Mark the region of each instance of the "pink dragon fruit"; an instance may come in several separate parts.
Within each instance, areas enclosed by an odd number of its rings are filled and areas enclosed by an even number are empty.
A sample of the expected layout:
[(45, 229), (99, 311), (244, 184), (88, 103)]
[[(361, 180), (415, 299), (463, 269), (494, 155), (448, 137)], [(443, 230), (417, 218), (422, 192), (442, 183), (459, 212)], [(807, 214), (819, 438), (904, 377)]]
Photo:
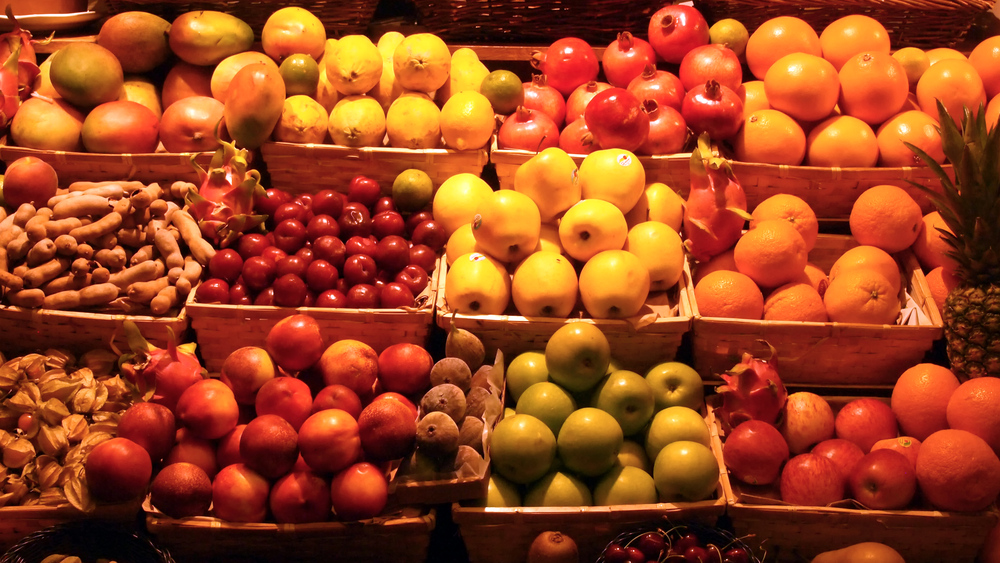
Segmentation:
[[(767, 360), (756, 358), (751, 353), (744, 353), (741, 362), (720, 376), (726, 383), (716, 388), (716, 392), (722, 397), (722, 405), (716, 412), (727, 431), (748, 420), (759, 420), (772, 424), (776, 423), (785, 404), (788, 394), (779, 376), (773, 359)], [(775, 354), (772, 347), (772, 359)]]
[(249, 150), (237, 149), (234, 143), (219, 140), (220, 146), (214, 154), (207, 172), (191, 158), (201, 180), (201, 185), (197, 192), (189, 192), (186, 199), (190, 213), (198, 222), (204, 236), (217, 248), (226, 248), (236, 240), (240, 235), (263, 224), (267, 216), (254, 213), (254, 197), (266, 197), (266, 192), (260, 182), (260, 172), (249, 168)]
[(21, 101), (19, 94), (19, 88), (17, 68), (17, 54), (21, 46), (17, 46), (0, 68), (0, 128), (5, 128), (9, 125), (20, 105)]
[(122, 372), (136, 387), (143, 396), (144, 400), (164, 405), (173, 411), (180, 396), (189, 386), (205, 378), (208, 374), (195, 354), (195, 342), (177, 345), (172, 330), (168, 327), (169, 336), (166, 348), (158, 348), (149, 343), (142, 335), (137, 325), (133, 321), (129, 320), (124, 322), (124, 329), (131, 351), (121, 355), (119, 362)]
[(733, 246), (741, 235), (745, 222), (751, 218), (747, 211), (746, 196), (728, 161), (714, 153), (707, 134), (702, 134), (698, 140), (698, 144), (692, 152), (690, 163), (691, 188), (686, 202), (683, 221), (685, 236), (685, 246), (695, 260), (703, 262)]
[[(13, 24), (12, 30), (0, 36), (0, 61), (12, 56), (15, 62), (19, 96), (22, 101), (27, 99), (31, 94), (34, 88), (35, 79), (41, 73), (33, 43), (45, 44), (52, 40), (52, 36), (42, 41), (34, 41), (29, 31), (22, 28), (13, 15), (11, 6), (8, 4), (6, 8), (6, 16)], [(6, 115), (8, 121), (12, 116)]]

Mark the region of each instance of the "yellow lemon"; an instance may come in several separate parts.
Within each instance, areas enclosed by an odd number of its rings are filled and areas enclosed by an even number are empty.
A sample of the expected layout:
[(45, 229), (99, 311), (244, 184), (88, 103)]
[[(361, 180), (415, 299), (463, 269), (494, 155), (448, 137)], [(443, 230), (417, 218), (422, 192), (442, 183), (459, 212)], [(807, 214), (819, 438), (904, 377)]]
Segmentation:
[(325, 108), (317, 101), (306, 95), (294, 95), (285, 99), (279, 123), (274, 128), (273, 135), (275, 140), (281, 142), (322, 144), (326, 138), (328, 117)]
[(378, 84), (383, 70), (383, 63), (381, 55), (376, 46), (370, 39), (362, 35), (347, 35), (339, 39), (331, 54), (324, 57), (328, 79), (340, 93), (346, 95), (363, 94), (369, 91)]
[(495, 127), (495, 115), (489, 100), (479, 92), (465, 91), (453, 95), (442, 107), (440, 117), (440, 126), (445, 145), (450, 148), (461, 150), (479, 149), (485, 147), (492, 137)]
[(335, 144), (355, 147), (372, 146), (382, 146), (386, 130), (386, 118), (380, 104), (371, 97), (364, 95), (349, 95), (338, 101), (329, 116), (328, 128), (331, 138)]
[(627, 236), (624, 249), (638, 256), (646, 266), (649, 271), (652, 290), (664, 290), (672, 288), (679, 280), (683, 272), (684, 260), (684, 251), (683, 242), (679, 234), (669, 226), (657, 221), (647, 221), (638, 224), (630, 229)]
[(428, 149), (437, 148), (440, 144), (441, 139), (440, 118), (440, 111), (433, 101), (427, 94), (420, 92), (404, 92), (390, 106), (386, 114), (386, 127), (390, 146), (396, 148), (419, 149)]
[(493, 193), (492, 188), (478, 175), (470, 173), (460, 173), (451, 176), (441, 183), (434, 195), (432, 203), (432, 212), (435, 220), (439, 222), (450, 236), (463, 225), (471, 225), (481, 200)]
[(429, 93), (438, 89), (448, 80), (451, 67), (451, 53), (446, 44), (442, 39), (431, 33), (418, 33), (406, 37), (398, 44), (393, 54), (393, 67), (396, 78), (404, 89)]
[(622, 149), (602, 149), (586, 155), (579, 168), (579, 180), (581, 188), (582, 199), (600, 199), (610, 202), (620, 209), (623, 214), (629, 212), (641, 198), (646, 184), (644, 167), (637, 157), (629, 151)]

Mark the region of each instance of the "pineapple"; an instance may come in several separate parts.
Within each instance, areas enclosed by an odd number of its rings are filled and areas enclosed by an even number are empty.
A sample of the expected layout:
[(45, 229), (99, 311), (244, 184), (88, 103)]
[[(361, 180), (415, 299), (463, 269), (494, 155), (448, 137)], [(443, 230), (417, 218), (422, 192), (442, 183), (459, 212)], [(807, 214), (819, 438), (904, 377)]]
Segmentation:
[(982, 106), (974, 116), (969, 109), (965, 109), (961, 128), (938, 101), (940, 129), (945, 155), (954, 168), (955, 181), (924, 152), (915, 147), (909, 146), (939, 177), (943, 188), (940, 192), (918, 185), (929, 196), (953, 234), (945, 233), (945, 240), (949, 247), (948, 255), (957, 263), (956, 273), (960, 284), (947, 295), (942, 312), (948, 357), (953, 371), (962, 379), (985, 376), (1000, 376), (1000, 126), (988, 128)]

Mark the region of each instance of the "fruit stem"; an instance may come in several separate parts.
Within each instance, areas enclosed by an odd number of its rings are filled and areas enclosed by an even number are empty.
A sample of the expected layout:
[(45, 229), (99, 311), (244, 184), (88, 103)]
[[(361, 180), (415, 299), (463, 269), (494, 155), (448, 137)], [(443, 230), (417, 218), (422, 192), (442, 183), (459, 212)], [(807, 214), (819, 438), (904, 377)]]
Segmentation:
[(624, 31), (619, 33), (617, 37), (619, 50), (623, 51), (630, 51), (634, 44), (634, 39), (632, 34), (628, 31)]

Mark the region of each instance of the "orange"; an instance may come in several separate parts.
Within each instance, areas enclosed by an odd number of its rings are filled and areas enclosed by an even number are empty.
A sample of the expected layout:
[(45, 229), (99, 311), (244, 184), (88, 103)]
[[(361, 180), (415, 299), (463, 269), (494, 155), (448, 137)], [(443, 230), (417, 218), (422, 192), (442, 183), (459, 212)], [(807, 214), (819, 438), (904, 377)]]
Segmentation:
[(890, 253), (899, 252), (911, 246), (917, 238), (923, 223), (923, 214), (919, 206), (909, 193), (895, 185), (878, 185), (867, 189), (856, 199), (851, 211), (849, 219), (851, 233), (860, 244), (876, 246)]
[(782, 219), (791, 223), (799, 232), (806, 243), (807, 252), (811, 251), (815, 245), (819, 229), (817, 217), (809, 204), (799, 197), (791, 194), (776, 194), (760, 202), (753, 210), (750, 225), (751, 230), (759, 223), (771, 219)]
[(762, 109), (745, 116), (743, 126), (732, 141), (736, 159), (745, 162), (798, 166), (805, 156), (806, 136), (801, 126), (793, 119), (783, 112), (773, 109)]
[(815, 288), (808, 283), (794, 282), (779, 287), (769, 294), (764, 303), (764, 320), (809, 322), (827, 322), (828, 319), (823, 299)]
[(928, 58), (929, 65), (932, 66), (936, 63), (943, 60), (967, 60), (967, 57), (961, 52), (953, 48), (941, 47), (926, 50), (926, 54)]
[(921, 111), (915, 94), (912, 90), (908, 95), (907, 99), (901, 111)]
[(910, 436), (922, 441), (936, 431), (948, 428), (946, 411), (949, 399), (960, 383), (952, 371), (944, 367), (930, 363), (921, 363), (909, 368), (900, 375), (893, 388), (890, 403), (901, 429), (901, 434)]
[(835, 115), (821, 122), (812, 128), (807, 138), (805, 163), (810, 166), (831, 167), (873, 167), (877, 164), (879, 152), (875, 131), (866, 122), (848, 115)]
[(733, 249), (731, 248), (723, 252), (712, 257), (707, 261), (702, 263), (698, 263), (693, 274), (693, 282), (696, 284), (709, 273), (719, 270), (737, 271), (733, 255)]
[(782, 111), (794, 118), (803, 121), (813, 121), (825, 118), (832, 113), (837, 103), (840, 89), (840, 83), (837, 71), (831, 63), (816, 55), (798, 52), (783, 56), (770, 66), (764, 78), (765, 91), (771, 107)]
[(899, 298), (890, 281), (880, 273), (865, 269), (857, 268), (842, 272), (831, 280), (823, 296), (829, 318), (835, 322), (891, 325), (895, 323), (901, 308)]
[(922, 442), (917, 458), (915, 471), (919, 487), (923, 495), (932, 505), (941, 510), (970, 512), (984, 510), (992, 504), (1000, 491), (1000, 460), (984, 440), (969, 432), (957, 429), (945, 429), (934, 433)]
[(1000, 36), (993, 36), (983, 40), (969, 53), (968, 60), (976, 70), (983, 82), (987, 97), (994, 98), (1000, 91)]
[(867, 51), (858, 54), (847, 60), (839, 71), (839, 77), (841, 88), (838, 104), (841, 113), (858, 118), (873, 126), (880, 124), (900, 111), (906, 102), (909, 92), (909, 84), (906, 73), (901, 64), (887, 52), (871, 52)]
[(737, 91), (737, 93), (743, 103), (743, 116), (745, 118), (755, 111), (762, 109), (772, 109), (767, 99), (763, 80), (751, 80), (741, 84)]
[(851, 14), (840, 18), (827, 25), (819, 36), (822, 49), (822, 56), (829, 61), (840, 71), (845, 62), (855, 55), (862, 52), (876, 52), (888, 54), (890, 50), (890, 38), (888, 32), (882, 24), (873, 18), (862, 14)]
[(782, 219), (771, 219), (757, 223), (751, 230), (743, 234), (734, 246), (734, 259), (738, 270), (749, 277), (762, 288), (775, 288), (791, 281), (802, 275), (808, 259), (808, 252), (806, 242), (795, 226), (789, 221)]
[(921, 229), (911, 249), (925, 272), (940, 266), (947, 265), (949, 269), (954, 270), (954, 263), (946, 254), (951, 248), (946, 242), (940, 230), (951, 232), (938, 211), (932, 211), (923, 216)]
[(899, 266), (895, 259), (885, 251), (877, 247), (865, 245), (859, 245), (844, 252), (833, 264), (830, 269), (829, 275), (830, 281), (841, 273), (855, 269), (863, 269), (879, 273), (889, 280), (897, 294), (902, 283), (902, 277)]
[(946, 299), (948, 295), (958, 284), (959, 280), (953, 273), (946, 271), (944, 267), (938, 266), (925, 274), (926, 282), (932, 297), (939, 309), (943, 308)]
[(982, 377), (966, 380), (952, 393), (948, 401), (946, 413), (949, 427), (970, 432), (985, 440), (995, 452), (1000, 452), (1000, 410), (997, 406), (1000, 402), (1000, 379), (989, 377)]
[(804, 270), (805, 278), (821, 296), (825, 293), (826, 287), (829, 283), (829, 279), (826, 272), (814, 264), (808, 262)]
[(903, 143), (909, 143), (924, 151), (937, 163), (943, 163), (945, 159), (937, 119), (922, 111), (911, 110), (900, 113), (890, 118), (875, 131), (879, 149), (879, 166), (888, 167), (924, 166), (923, 161)]
[(745, 59), (752, 74), (759, 79), (763, 79), (771, 65), (780, 58), (791, 53), (806, 53), (819, 56), (823, 53), (819, 37), (816, 32), (805, 20), (792, 16), (778, 16), (763, 22), (751, 35), (746, 46)]
[(1000, 118), (1000, 93), (991, 98), (986, 107), (985, 114), (985, 119), (988, 129), (992, 129)]
[(734, 271), (718, 270), (705, 275), (695, 286), (694, 293), (697, 306), (701, 315), (708, 317), (721, 317), (757, 320), (761, 319), (763, 314), (763, 295), (754, 281), (746, 275)]
[(986, 105), (987, 99), (984, 84), (974, 66), (965, 59), (947, 59), (931, 65), (918, 81), (915, 91), (919, 105), (924, 112), (935, 117), (939, 116), (937, 105), (939, 99), (951, 117), (961, 124), (965, 107), (974, 114), (978, 112), (980, 107)]

